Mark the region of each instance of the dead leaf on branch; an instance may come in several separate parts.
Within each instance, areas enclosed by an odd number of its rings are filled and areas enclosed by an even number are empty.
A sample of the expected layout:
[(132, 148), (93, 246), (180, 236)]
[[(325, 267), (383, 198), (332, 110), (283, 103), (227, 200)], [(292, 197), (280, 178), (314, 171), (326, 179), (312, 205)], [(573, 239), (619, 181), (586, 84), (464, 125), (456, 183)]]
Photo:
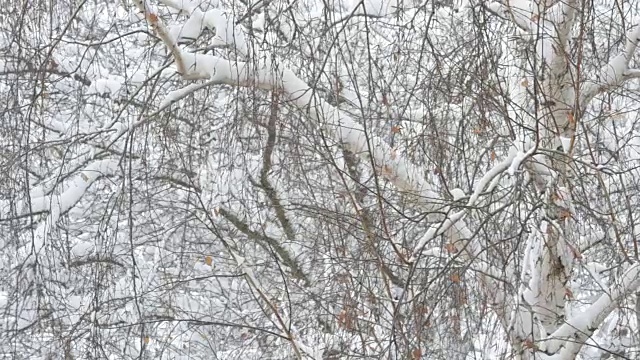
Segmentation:
[(565, 288), (565, 296), (570, 300), (574, 299), (574, 297), (573, 293), (569, 288)]
[(422, 316), (427, 314), (430, 313), (430, 310), (428, 306), (423, 304), (418, 304), (420, 305), (415, 305), (414, 311), (419, 315)]
[(455, 283), (460, 283), (461, 281), (460, 275), (456, 272), (457, 273), (452, 273), (450, 279), (451, 277), (451, 281)]
[(550, 226), (547, 226), (546, 230), (546, 234), (550, 236), (553, 236), (554, 232), (554, 230), (553, 226), (549, 225)]
[(573, 218), (572, 213), (567, 209), (561, 209), (559, 212), (559, 219), (561, 220), (565, 220), (569, 218)]
[(335, 75), (335, 85), (337, 94), (341, 94), (344, 87), (344, 86), (339, 76), (337, 75)]
[(384, 165), (382, 168), (382, 170), (383, 174), (389, 176), (393, 175), (393, 169), (388, 165)]
[(367, 293), (367, 298), (370, 304), (377, 304), (377, 299), (375, 295), (370, 293), (368, 295)]
[(563, 199), (561, 195), (558, 191), (556, 191), (552, 193), (550, 197), (551, 197), (551, 199), (554, 203), (558, 201)]
[(349, 330), (353, 330), (354, 328), (355, 319), (351, 313), (345, 309), (344, 309), (339, 313), (338, 318), (338, 325), (343, 328)]
[(531, 349), (538, 350), (538, 346), (530, 339), (526, 339), (525, 341), (524, 339), (522, 346), (526, 349)]
[(454, 244), (452, 243), (447, 243), (445, 246), (446, 251), (450, 254), (453, 254), (457, 252), (457, 250)]
[(581, 252), (576, 247), (571, 244), (567, 243), (567, 245), (571, 251), (574, 256), (575, 259), (580, 260), (583, 258)]

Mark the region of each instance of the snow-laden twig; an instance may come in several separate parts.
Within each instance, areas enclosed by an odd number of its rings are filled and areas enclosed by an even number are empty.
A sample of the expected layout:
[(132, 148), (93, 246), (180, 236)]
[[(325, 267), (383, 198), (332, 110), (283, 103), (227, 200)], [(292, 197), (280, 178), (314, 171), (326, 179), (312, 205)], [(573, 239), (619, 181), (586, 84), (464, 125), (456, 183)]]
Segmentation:
[(519, 151), (518, 150), (508, 170), (508, 172), (510, 176), (514, 176), (516, 172), (522, 163), (524, 161), (530, 157), (536, 152), (537, 148), (536, 146), (532, 146), (530, 149), (525, 152)]
[(415, 262), (421, 254), (422, 250), (428, 242), (437, 236), (449, 231), (450, 228), (460, 220), (463, 218), (466, 212), (463, 210), (451, 214), (441, 222), (438, 223), (431, 226), (427, 232), (422, 236), (415, 247), (411, 258), (407, 261), (411, 262)]
[(285, 336), (290, 342), (296, 355), (300, 359), (304, 358), (302, 356), (301, 350), (309, 355), (313, 356), (318, 351), (311, 347), (304, 345), (287, 324), (292, 324), (283, 314), (281, 314), (276, 306), (267, 295), (260, 283), (255, 276), (251, 268), (245, 265), (245, 257), (240, 256), (237, 252), (230, 248), (226, 248), (229, 252), (238, 266), (243, 272), (248, 283), (254, 288), (270, 310), (272, 311), (278, 325)]

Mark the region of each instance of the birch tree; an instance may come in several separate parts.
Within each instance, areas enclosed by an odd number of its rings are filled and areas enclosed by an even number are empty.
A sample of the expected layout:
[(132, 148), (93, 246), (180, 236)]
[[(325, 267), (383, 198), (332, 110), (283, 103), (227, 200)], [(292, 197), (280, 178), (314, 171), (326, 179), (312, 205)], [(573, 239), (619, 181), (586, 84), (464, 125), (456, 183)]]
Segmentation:
[(636, 358), (640, 351), (640, 261), (636, 231), (638, 196), (638, 43), (640, 39), (640, 4), (635, 1), (534, 0), (422, 2), (375, 0), (344, 2), (133, 0), (121, 2), (40, 2), (28, 12), (29, 2), (13, 9), (21, 16), (3, 19), (0, 88), (3, 94), (2, 210), (1, 351), (16, 358), (209, 358), (565, 359)]

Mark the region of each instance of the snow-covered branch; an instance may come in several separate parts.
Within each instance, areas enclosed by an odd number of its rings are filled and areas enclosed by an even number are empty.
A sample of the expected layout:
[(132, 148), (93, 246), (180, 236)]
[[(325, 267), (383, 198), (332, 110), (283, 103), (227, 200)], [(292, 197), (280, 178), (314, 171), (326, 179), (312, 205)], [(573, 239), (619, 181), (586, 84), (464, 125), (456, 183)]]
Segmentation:
[(569, 319), (550, 336), (545, 349), (547, 353), (554, 354), (560, 354), (562, 359), (571, 359), (574, 355), (578, 353), (585, 342), (595, 331), (619, 304), (624, 298), (637, 290), (640, 286), (640, 264), (634, 264), (622, 275), (617, 284), (611, 285), (607, 292), (601, 296), (583, 312)]
[[(490, 192), (498, 184), (494, 180), (498, 178), (503, 172), (509, 169), (516, 158), (517, 152), (513, 148), (509, 155), (501, 162), (496, 165), (486, 173), (474, 187), (474, 191), (467, 202), (466, 207), (469, 208), (476, 206), (479, 196), (485, 189)], [(445, 219), (442, 223), (432, 226), (422, 238), (418, 242), (413, 252), (412, 259), (415, 260), (417, 256), (419, 256), (426, 244), (436, 236), (446, 232), (455, 224), (462, 219), (466, 211), (462, 210), (452, 214)]]
[(96, 180), (102, 176), (116, 174), (120, 169), (118, 160), (108, 159), (93, 162), (66, 184), (64, 185), (64, 189), (60, 195), (43, 196), (32, 199), (31, 207), (33, 212), (43, 212), (47, 211), (49, 213), (45, 220), (39, 224), (35, 232), (31, 246), (26, 246), (20, 249), (19, 254), (23, 256), (28, 256), (28, 254), (38, 254), (45, 245), (45, 240), (49, 231), (58, 221), (61, 215), (69, 211), (85, 194), (88, 189)]
[(105, 159), (96, 161), (90, 164), (76, 175), (73, 179), (63, 185), (63, 189), (61, 195), (47, 195), (42, 193), (38, 196), (31, 198), (30, 206), (25, 204), (20, 211), (19, 216), (31, 213), (51, 212), (52, 211), (58, 214), (63, 214), (70, 210), (82, 197), (90, 186), (98, 179), (103, 176), (112, 176), (119, 172), (118, 161), (111, 159)]
[(624, 51), (617, 55), (602, 68), (594, 80), (586, 81), (580, 95), (580, 104), (582, 111), (587, 106), (591, 99), (600, 93), (619, 86), (627, 80), (635, 78), (640, 78), (640, 69), (630, 69), (629, 64), (638, 46), (640, 39), (640, 25), (636, 25), (634, 29), (627, 32), (626, 37), (626, 42)]
[[(363, 127), (346, 114), (318, 97), (310, 87), (289, 69), (280, 70), (278, 66), (268, 61), (262, 62), (257, 69), (253, 63), (234, 62), (208, 54), (198, 54), (183, 52), (182, 55), (190, 70), (189, 74), (195, 74), (207, 79), (207, 85), (224, 84), (236, 86), (252, 86), (267, 90), (282, 90), (290, 101), (307, 113), (326, 131), (330, 133), (350, 151), (361, 156), (373, 155), (376, 166), (383, 176), (402, 190), (419, 197), (426, 203), (430, 204), (429, 209), (433, 211), (441, 211), (443, 203), (430, 184), (425, 181), (419, 168), (393, 152), (390, 146), (380, 139), (368, 137)], [(162, 103), (173, 102), (178, 94), (180, 98), (202, 87), (198, 86), (190, 86), (187, 91), (172, 92)]]
[(512, 21), (517, 27), (526, 32), (530, 32), (533, 27), (531, 20), (531, 16), (526, 16), (531, 10), (524, 8), (509, 3), (505, 4), (495, 1), (497, 2), (492, 2), (486, 5), (487, 9), (495, 13)]
[(188, 20), (182, 25), (174, 25), (167, 28), (159, 16), (157, 9), (149, 4), (146, 0), (135, 0), (136, 5), (161, 39), (175, 60), (178, 71), (185, 79), (199, 79), (206, 78), (210, 70), (202, 67), (198, 68), (196, 55), (182, 50), (178, 44), (182, 40), (192, 40), (197, 38), (205, 28), (215, 30), (216, 34), (213, 40), (212, 46), (232, 46), (239, 54), (246, 55), (248, 51), (243, 32), (228, 17), (222, 10), (214, 9), (203, 12), (192, 1), (184, 1), (178, 2), (171, 0), (163, 0), (162, 3), (189, 16)]

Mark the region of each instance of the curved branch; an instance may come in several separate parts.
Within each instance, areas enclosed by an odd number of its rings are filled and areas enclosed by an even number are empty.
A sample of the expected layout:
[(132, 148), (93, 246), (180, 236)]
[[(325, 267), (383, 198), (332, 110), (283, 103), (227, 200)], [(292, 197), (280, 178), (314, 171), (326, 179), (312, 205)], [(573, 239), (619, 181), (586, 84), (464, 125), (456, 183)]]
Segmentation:
[(554, 354), (560, 351), (567, 359), (566, 355), (578, 353), (588, 338), (593, 334), (612, 311), (616, 309), (621, 301), (635, 291), (640, 287), (640, 264), (633, 264), (622, 276), (618, 283), (611, 286), (606, 293), (602, 295), (585, 311), (573, 317), (560, 327), (551, 335), (546, 348), (546, 352)]
[(619, 86), (629, 79), (640, 78), (640, 70), (636, 69), (629, 69), (629, 63), (637, 48), (640, 41), (640, 25), (636, 25), (634, 29), (626, 33), (626, 38), (625, 50), (619, 54), (602, 67), (595, 80), (587, 81), (581, 91), (580, 100), (581, 111), (584, 111), (589, 102), (597, 95), (605, 91), (610, 90)]

